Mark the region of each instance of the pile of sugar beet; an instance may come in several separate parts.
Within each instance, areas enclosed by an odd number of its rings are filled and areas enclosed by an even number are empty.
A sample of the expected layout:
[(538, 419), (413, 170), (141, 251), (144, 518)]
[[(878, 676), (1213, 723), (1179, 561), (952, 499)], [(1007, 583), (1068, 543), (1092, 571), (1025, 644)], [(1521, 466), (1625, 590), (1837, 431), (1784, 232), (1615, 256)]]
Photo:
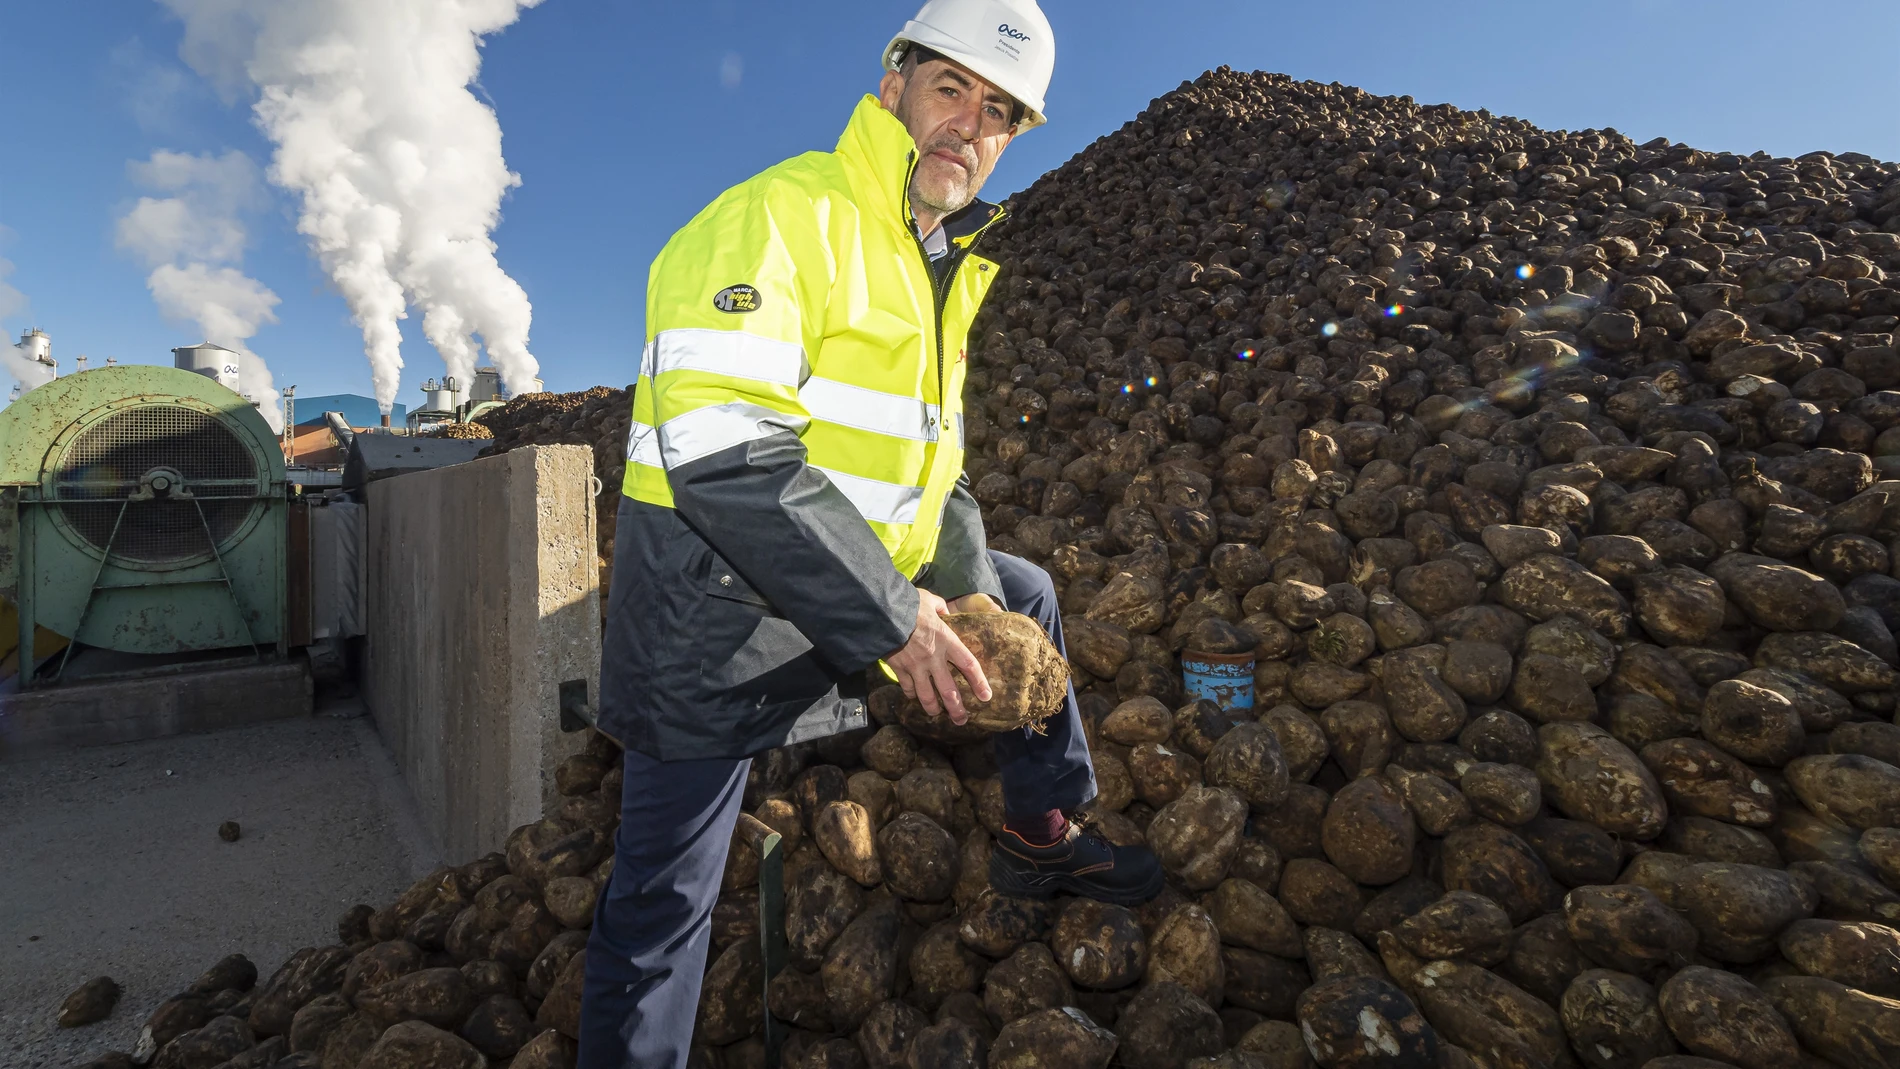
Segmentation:
[[(1900, 753), (1895, 701), (1900, 539), (1899, 167), (1857, 155), (1733, 156), (1597, 131), (1550, 133), (1510, 119), (1223, 68), (1169, 94), (1021, 194), (985, 252), (1007, 265), (971, 338), (967, 468), (995, 546), (1030, 558), (1055, 577), (1100, 790), (1086, 817), (1115, 841), (1150, 844), (1169, 873), (1164, 894), (1142, 907), (1001, 898), (986, 887), (986, 858), (1001, 821), (1001, 790), (984, 741), (877, 692), (868, 729), (756, 759), (717, 908), (693, 1065), (715, 1069), (762, 1066), (756, 846), (772, 830), (785, 837), (789, 964), (769, 988), (789, 1067), (1126, 1067), (1130, 1069), (1642, 1069), (1868, 1069), (1900, 1063)], [(610, 862), (620, 776), (612, 745), (598, 737), (560, 769), (561, 807), (492, 856), (424, 880), (391, 905), (346, 914), (335, 945), (304, 951), (253, 993), (211, 993), (165, 1028), (165, 1069), (283, 1067), (554, 1066), (570, 1061), (588, 908)], [(535, 442), (594, 442), (611, 499), (627, 423), (625, 392), (522, 399), (485, 419), (502, 449)], [(1181, 650), (1257, 656), (1252, 709), (1185, 700)]]

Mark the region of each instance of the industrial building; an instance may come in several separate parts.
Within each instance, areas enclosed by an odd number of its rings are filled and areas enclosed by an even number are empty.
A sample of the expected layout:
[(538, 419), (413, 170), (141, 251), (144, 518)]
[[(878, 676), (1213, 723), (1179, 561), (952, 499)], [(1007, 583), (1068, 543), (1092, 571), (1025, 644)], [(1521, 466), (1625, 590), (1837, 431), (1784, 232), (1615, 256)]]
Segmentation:
[[(31, 330), (22, 349), (44, 376), (0, 412), (0, 812), (0, 846), (11, 872), (0, 910), (12, 957), (0, 976), (0, 1064), (68, 1064), (102, 1041), (134, 1049), (139, 1022), (172, 992), (200, 934), (274, 963), (320, 937), (306, 921), (330, 910), (333, 895), (379, 901), (446, 858), (498, 849), (509, 831), (559, 803), (554, 769), (581, 747), (588, 693), (597, 685), (600, 611), (591, 453), (584, 447), (527, 448), (481, 458), (490, 441), (448, 437), (398, 407), (400, 421), (284, 392), (292, 417), (280, 435), (247, 396), (229, 350), (205, 344), (178, 349), (173, 366), (110, 364), (61, 373), (47, 334)], [(54, 1027), (54, 1009), (72, 967), (111, 971), (127, 1000), (106, 1027), (118, 1038)], [(497, 402), (478, 375), (470, 395), (432, 398), (432, 410), (460, 419)], [(77, 883), (72, 850), (120, 860)]]
[[(506, 401), (494, 369), (479, 369), (466, 394), (451, 380), (427, 383), (423, 406), (382, 415), (372, 399), (343, 395), (298, 400), (292, 386), (283, 389), (285, 428), (278, 434), (266, 419), (239, 353), (207, 341), (173, 350), (174, 367), (109, 364), (60, 375), (49, 335), (36, 329), (24, 333), (17, 350), (46, 374), (0, 412), (0, 703), (0, 751), (88, 738), (87, 717), (73, 718), (65, 689), (84, 681), (169, 677), (188, 693), (209, 668), (262, 668), (278, 684), (307, 690), (310, 673), (346, 673), (361, 661), (363, 547), (368, 483), (474, 459), (487, 443), (430, 434), (439, 424), (464, 421)], [(116, 699), (102, 691), (86, 700), (107, 706)], [(43, 706), (63, 712), (36, 720), (33, 710)]]

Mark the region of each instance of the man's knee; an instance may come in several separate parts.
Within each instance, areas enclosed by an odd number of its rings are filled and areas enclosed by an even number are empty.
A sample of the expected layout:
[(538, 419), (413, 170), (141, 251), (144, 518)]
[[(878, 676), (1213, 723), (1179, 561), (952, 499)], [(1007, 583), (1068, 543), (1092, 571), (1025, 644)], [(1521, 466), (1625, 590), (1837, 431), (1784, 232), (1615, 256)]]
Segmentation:
[(992, 550), (990, 556), (1001, 582), (1007, 609), (1017, 612), (1032, 613), (1035, 609), (1046, 606), (1052, 609), (1056, 604), (1056, 593), (1053, 581), (1045, 570), (1021, 558)]

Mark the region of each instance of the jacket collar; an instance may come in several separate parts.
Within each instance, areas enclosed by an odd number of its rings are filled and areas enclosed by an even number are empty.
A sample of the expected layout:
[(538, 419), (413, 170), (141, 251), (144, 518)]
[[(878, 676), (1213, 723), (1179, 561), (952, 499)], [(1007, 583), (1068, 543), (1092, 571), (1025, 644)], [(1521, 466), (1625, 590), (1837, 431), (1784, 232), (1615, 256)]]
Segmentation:
[[(907, 233), (915, 234), (907, 192), (917, 153), (917, 146), (903, 123), (885, 109), (877, 97), (867, 93), (859, 102), (837, 145), (836, 153), (864, 176), (866, 190), (875, 212)], [(967, 247), (976, 235), (1003, 216), (1001, 207), (979, 199), (942, 220), (946, 235), (959, 247)]]

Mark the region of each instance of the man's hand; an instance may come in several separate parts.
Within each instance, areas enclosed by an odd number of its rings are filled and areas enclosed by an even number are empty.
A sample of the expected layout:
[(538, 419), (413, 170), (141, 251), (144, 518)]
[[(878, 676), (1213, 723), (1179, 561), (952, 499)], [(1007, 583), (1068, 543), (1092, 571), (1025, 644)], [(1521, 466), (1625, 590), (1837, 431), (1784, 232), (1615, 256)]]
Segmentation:
[(920, 589), (917, 624), (904, 647), (884, 659), (897, 677), (906, 696), (917, 699), (932, 717), (947, 711), (952, 724), (963, 725), (969, 720), (951, 669), (956, 668), (968, 680), (978, 701), (990, 701), (992, 693), (981, 667), (960, 639), (939, 617), (951, 611), (949, 605), (939, 596)]
[(951, 613), (993, 613), (1005, 611), (988, 595), (978, 592), (953, 599), (947, 604)]

